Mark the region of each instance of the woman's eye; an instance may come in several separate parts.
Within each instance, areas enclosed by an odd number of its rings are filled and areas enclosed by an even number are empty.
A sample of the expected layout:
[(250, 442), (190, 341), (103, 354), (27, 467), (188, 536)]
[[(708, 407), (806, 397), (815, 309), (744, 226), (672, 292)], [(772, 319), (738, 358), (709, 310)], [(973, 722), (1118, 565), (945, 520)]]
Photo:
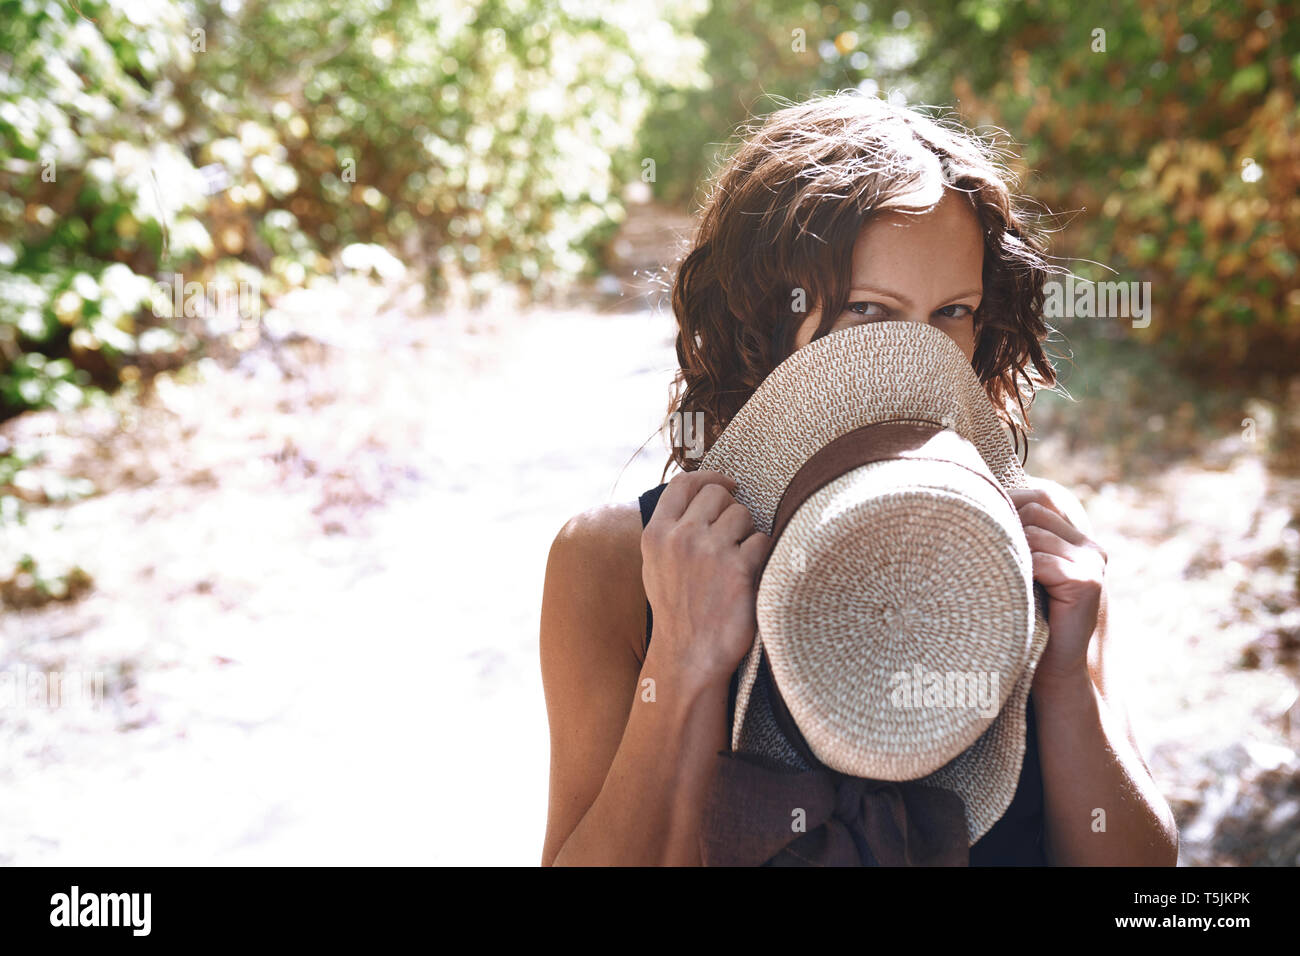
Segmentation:
[(878, 303), (872, 302), (853, 302), (848, 304), (845, 311), (864, 317), (879, 317), (887, 314), (887, 310), (883, 306)]
[[(969, 306), (957, 304), (944, 307), (938, 310), (939, 314), (946, 318), (964, 318), (975, 313)], [(955, 313), (951, 310), (966, 310), (963, 312), (957, 312)]]

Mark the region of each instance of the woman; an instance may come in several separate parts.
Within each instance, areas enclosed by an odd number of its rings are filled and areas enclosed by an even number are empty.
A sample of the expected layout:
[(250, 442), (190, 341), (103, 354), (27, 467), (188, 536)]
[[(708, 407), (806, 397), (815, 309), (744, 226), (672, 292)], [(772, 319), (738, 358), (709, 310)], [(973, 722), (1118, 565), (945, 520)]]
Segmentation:
[[(992, 149), (961, 128), (873, 98), (843, 92), (781, 109), (751, 135), (720, 173), (691, 251), (679, 269), (673, 296), (680, 367), (672, 410), (693, 422), (702, 411), (706, 448), (769, 372), (795, 349), (852, 324), (880, 321), (928, 322), (951, 336), (972, 363), (994, 406), (1021, 443), (1034, 390), (1056, 382), (1041, 345), (1048, 332), (1040, 316), (1047, 266)], [(567, 521), (551, 546), (541, 617), (541, 660), (551, 732), (551, 787), (543, 864), (699, 864), (699, 820), (715, 752), (728, 749), (728, 682), (755, 635), (756, 574), (771, 543), (732, 495), (734, 484), (717, 472), (694, 470), (698, 447), (672, 450), (682, 473), (632, 503), (596, 508)], [(1076, 498), (1059, 485), (1035, 479), (1032, 490), (1012, 492), (1033, 554), (1034, 574), (1050, 596), (1048, 644), (1034, 677), (1025, 765), (1015, 799), (1003, 819), (971, 849), (971, 864), (1175, 865), (1178, 839), (1171, 812), (1143, 762), (1106, 666), (1105, 553), (1092, 539), (1087, 517)]]

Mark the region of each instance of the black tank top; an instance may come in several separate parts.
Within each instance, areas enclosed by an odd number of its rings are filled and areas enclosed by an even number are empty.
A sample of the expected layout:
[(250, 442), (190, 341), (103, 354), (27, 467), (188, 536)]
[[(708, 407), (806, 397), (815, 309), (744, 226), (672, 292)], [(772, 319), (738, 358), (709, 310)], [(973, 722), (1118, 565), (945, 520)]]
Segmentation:
[[(1031, 696), (1027, 703), (1026, 750), (1016, 792), (1004, 815), (971, 847), (969, 865), (974, 866), (1047, 866), (1043, 845), (1043, 790), (1037, 743), (1036, 724)], [(643, 529), (649, 520), (665, 487), (665, 482), (639, 496)], [(649, 644), (653, 625), (652, 611), (647, 600), (646, 613), (646, 650)], [(729, 703), (729, 723), (734, 717), (735, 689), (736, 680), (733, 674)]]

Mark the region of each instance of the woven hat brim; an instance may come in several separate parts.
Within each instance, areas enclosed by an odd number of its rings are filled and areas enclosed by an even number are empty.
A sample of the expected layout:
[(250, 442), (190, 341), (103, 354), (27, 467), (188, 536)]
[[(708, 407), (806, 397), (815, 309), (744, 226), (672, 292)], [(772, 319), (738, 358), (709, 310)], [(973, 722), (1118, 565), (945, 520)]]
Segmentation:
[(765, 378), (700, 460), (700, 468), (717, 470), (737, 481), (736, 499), (751, 509), (757, 530), (769, 533), (782, 494), (797, 471), (821, 448), (855, 428), (879, 422), (913, 422), (949, 428), (974, 446), (996, 479), (1006, 488), (1025, 488), (1027, 481), (1004, 428), (964, 354), (947, 334), (924, 323), (886, 321), (840, 329), (795, 351)]

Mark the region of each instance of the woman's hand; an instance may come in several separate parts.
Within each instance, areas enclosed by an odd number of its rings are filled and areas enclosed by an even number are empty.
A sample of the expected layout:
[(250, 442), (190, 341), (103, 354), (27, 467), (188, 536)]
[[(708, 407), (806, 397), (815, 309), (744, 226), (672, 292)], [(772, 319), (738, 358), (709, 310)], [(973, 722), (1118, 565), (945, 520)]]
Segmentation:
[(1066, 508), (1044, 488), (1029, 490), (1012, 489), (1009, 493), (1017, 507), (1032, 555), (1034, 578), (1044, 585), (1050, 600), (1048, 620), (1050, 634), (1048, 644), (1038, 665), (1035, 678), (1053, 679), (1087, 673), (1089, 644), (1096, 629), (1103, 593), (1107, 553), (1066, 517)]
[(700, 470), (677, 475), (668, 483), (642, 535), (643, 581), (653, 615), (653, 647), (660, 647), (664, 656), (704, 685), (727, 681), (752, 644), (756, 626), (755, 610), (757, 573), (770, 546), (770, 536), (757, 532), (749, 510), (734, 499), (735, 481), (714, 470)]

